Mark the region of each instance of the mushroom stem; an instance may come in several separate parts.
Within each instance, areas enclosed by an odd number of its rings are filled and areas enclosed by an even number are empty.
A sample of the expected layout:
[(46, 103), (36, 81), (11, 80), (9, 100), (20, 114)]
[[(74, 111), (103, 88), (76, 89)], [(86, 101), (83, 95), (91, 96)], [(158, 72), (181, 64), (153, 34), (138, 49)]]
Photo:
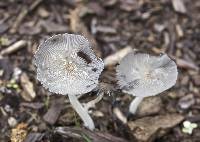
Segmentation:
[(92, 119), (88, 113), (83, 107), (79, 101), (78, 100), (76, 96), (77, 95), (68, 95), (69, 99), (70, 102), (73, 108), (74, 108), (81, 118), (83, 120), (85, 127), (89, 128), (90, 130), (94, 130), (95, 126), (94, 127), (94, 123)]
[(143, 97), (136, 97), (131, 103), (129, 107), (129, 112), (132, 112), (130, 113), (135, 114), (139, 105), (143, 99)]

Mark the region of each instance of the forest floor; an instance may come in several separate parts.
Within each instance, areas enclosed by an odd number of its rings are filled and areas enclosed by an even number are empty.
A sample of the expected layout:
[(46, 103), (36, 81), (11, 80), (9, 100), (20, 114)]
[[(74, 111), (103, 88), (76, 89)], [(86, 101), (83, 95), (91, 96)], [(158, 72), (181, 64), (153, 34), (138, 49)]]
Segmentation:
[[(137, 141), (152, 142), (200, 142), (200, 73), (199, 69), (200, 65), (200, 0), (162, 0), (158, 1), (150, 0), (82, 0), (3, 0), (0, 3), (0, 141), (3, 142), (50, 142), (76, 142), (80, 141), (89, 142), (133, 142)], [(33, 56), (39, 44), (46, 39), (51, 36), (60, 33), (78, 33), (83, 35), (88, 38), (91, 42), (95, 52), (105, 61), (109, 57), (113, 57), (113, 53), (121, 54), (121, 49), (136, 50), (153, 54), (166, 53), (177, 62), (179, 75), (176, 85), (163, 93), (154, 97), (150, 97), (145, 99), (140, 106), (135, 116), (128, 114), (128, 107), (133, 97), (130, 95), (116, 91), (115, 66), (115, 62), (106, 66), (100, 78), (99, 82), (104, 85), (105, 94), (103, 100), (90, 110), (90, 114), (95, 123), (96, 129), (92, 132), (84, 128), (83, 124), (76, 112), (72, 109), (68, 100), (67, 96), (53, 94), (44, 89), (36, 78), (36, 71), (33, 62)], [(93, 91), (80, 98), (80, 102), (88, 102), (96, 97), (97, 91)], [(188, 129), (183, 124), (184, 120), (198, 125), (190, 134), (183, 130), (183, 128)]]

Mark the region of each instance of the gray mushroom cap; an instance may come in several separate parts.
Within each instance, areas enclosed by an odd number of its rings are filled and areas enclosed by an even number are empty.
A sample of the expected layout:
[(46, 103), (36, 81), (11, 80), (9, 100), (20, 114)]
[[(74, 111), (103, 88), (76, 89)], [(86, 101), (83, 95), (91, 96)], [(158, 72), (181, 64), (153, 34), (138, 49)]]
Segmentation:
[(34, 63), (37, 68), (37, 79), (41, 82), (43, 86), (51, 92), (64, 95), (69, 94), (73, 95), (83, 94), (88, 92), (94, 89), (97, 85), (99, 76), (102, 71), (104, 67), (103, 61), (95, 55), (93, 51), (90, 46), (90, 44), (87, 39), (80, 35), (68, 34), (60, 34), (51, 37), (41, 44), (35, 54), (34, 59)]
[(121, 89), (125, 92), (132, 95), (140, 97), (144, 97), (153, 96), (158, 94), (172, 87), (176, 82), (178, 73), (177, 71), (177, 67), (174, 61), (172, 60), (165, 54), (158, 56), (152, 56), (148, 54), (138, 53), (130, 53), (122, 59), (116, 70), (117, 72), (117, 77), (118, 83)]

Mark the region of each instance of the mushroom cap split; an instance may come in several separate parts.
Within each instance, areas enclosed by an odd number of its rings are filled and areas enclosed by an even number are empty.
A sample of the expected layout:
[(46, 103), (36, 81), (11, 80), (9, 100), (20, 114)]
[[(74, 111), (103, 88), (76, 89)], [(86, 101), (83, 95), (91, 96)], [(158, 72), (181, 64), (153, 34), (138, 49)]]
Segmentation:
[(91, 49), (89, 41), (84, 37), (80, 35), (69, 34), (61, 34), (52, 36), (41, 44), (35, 54), (34, 59), (34, 63), (37, 68), (37, 79), (41, 82), (43, 86), (51, 92), (64, 95), (70, 94), (73, 95), (83, 94), (89, 92), (94, 89), (97, 85), (99, 76), (102, 71), (104, 67), (103, 61), (95, 55), (92, 49)]
[(126, 93), (131, 94), (138, 97), (144, 97), (153, 96), (158, 94), (172, 87), (176, 82), (178, 73), (176, 63), (172, 60), (165, 54), (163, 54), (159, 56), (153, 56), (148, 54), (142, 53), (130, 53), (124, 57), (119, 64), (116, 69), (117, 73), (117, 77), (118, 83), (121, 89)]

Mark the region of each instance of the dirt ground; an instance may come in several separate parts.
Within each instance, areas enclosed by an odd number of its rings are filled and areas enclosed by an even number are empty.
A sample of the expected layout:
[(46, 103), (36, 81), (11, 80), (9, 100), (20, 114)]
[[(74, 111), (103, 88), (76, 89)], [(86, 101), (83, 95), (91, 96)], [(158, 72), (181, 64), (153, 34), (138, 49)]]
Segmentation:
[[(78, 142), (169, 142), (200, 142), (200, 75), (199, 71), (200, 63), (200, 0), (86, 0), (1, 0), (0, 3), (0, 142), (7, 142)], [(95, 122), (96, 130), (92, 132), (84, 128), (83, 124), (76, 112), (72, 109), (68, 100), (67, 96), (53, 94), (43, 88), (39, 81), (37, 81), (35, 67), (33, 63), (33, 56), (39, 44), (50, 36), (59, 33), (78, 33), (83, 35), (89, 39), (95, 52), (105, 61), (109, 57), (123, 49), (136, 50), (153, 54), (167, 53), (177, 63), (179, 75), (175, 86), (161, 94), (154, 97), (146, 98), (140, 105), (136, 115), (130, 115), (128, 112), (128, 107), (133, 97), (117, 90), (115, 75), (115, 71), (116, 63), (106, 65), (99, 81), (105, 94), (103, 99), (90, 110), (90, 114)], [(183, 123), (186, 120), (198, 126), (189, 134), (183, 131), (184, 126)], [(80, 102), (87, 102), (95, 98), (98, 90), (84, 95), (80, 98)]]

